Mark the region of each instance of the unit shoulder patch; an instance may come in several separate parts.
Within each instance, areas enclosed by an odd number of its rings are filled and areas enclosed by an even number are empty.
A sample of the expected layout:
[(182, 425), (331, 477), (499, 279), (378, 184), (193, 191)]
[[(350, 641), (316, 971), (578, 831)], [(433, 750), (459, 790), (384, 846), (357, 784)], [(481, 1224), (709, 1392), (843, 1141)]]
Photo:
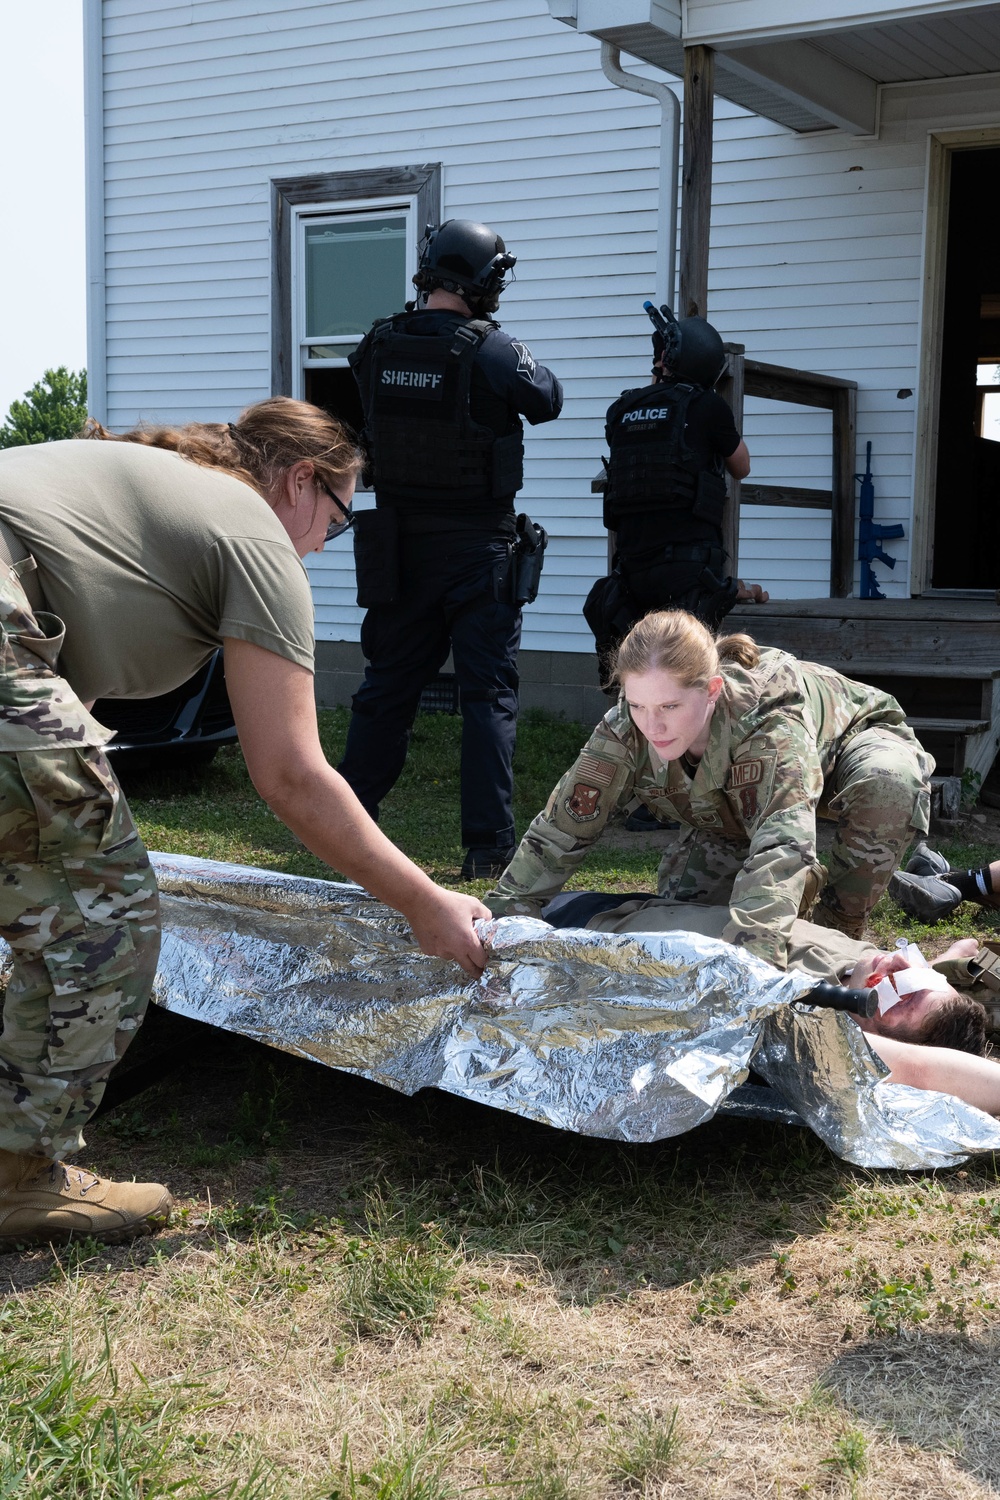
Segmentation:
[(536, 362), (527, 346), (523, 342), (515, 341), (511, 345), (512, 350), (516, 353), (518, 361), (517, 366), (517, 373), (526, 375), (533, 380), (536, 370)]
[(585, 822), (594, 820), (599, 812), (600, 788), (592, 787), (583, 782), (576, 782), (569, 797), (564, 800), (564, 809), (575, 822)]

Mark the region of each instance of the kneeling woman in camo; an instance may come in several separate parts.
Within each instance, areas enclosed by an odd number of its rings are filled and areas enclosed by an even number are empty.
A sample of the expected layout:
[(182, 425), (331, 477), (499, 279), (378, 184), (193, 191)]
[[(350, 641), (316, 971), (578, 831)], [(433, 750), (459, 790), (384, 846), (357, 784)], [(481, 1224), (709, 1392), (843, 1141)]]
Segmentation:
[[(486, 899), (494, 915), (537, 914), (580, 865), (612, 816), (638, 799), (662, 822), (680, 821), (681, 837), (661, 862), (658, 895), (671, 900), (729, 905), (730, 919), (724, 937), (784, 969), (793, 923), (812, 909), (812, 920), (858, 938), (908, 844), (928, 827), (930, 759), (916, 741), (896, 700), (827, 668), (757, 644), (744, 634), (714, 639), (702, 623), (682, 610), (649, 614), (628, 633), (617, 652), (616, 675), (622, 693), (531, 825), (495, 890)], [(831, 818), (837, 826), (827, 874), (817, 859), (816, 817)]]

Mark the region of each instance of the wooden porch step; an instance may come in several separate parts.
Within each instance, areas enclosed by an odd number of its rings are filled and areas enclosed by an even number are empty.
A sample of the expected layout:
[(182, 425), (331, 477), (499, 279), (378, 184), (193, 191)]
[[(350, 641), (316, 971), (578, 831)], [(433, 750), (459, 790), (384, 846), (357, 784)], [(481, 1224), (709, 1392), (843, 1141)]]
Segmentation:
[(737, 605), (725, 622), (729, 630), (745, 630), (762, 645), (780, 647), (803, 659), (825, 663), (848, 675), (866, 679), (869, 675), (918, 674), (932, 665), (936, 676), (995, 676), (1000, 657), (1000, 607), (982, 601), (923, 599), (872, 601), (851, 599), (829, 600), (780, 601), (763, 605)]
[[(988, 666), (965, 663), (951, 664), (943, 663), (938, 659), (915, 658), (907, 661), (895, 661), (866, 656), (855, 663), (855, 675), (865, 682), (871, 677), (958, 679), (973, 681), (995, 680), (1000, 678), (1000, 665)], [(851, 672), (844, 668), (844, 675), (851, 676)]]
[(924, 742), (945, 776), (960, 777), (967, 772), (984, 779), (994, 762), (1000, 741), (1000, 608), (993, 597), (930, 597), (899, 600), (820, 599), (777, 601), (760, 606), (739, 604), (726, 619), (727, 630), (744, 630), (762, 645), (783, 648), (801, 659), (827, 664), (846, 675), (890, 693), (899, 700), (915, 733)]
[(913, 716), (907, 715), (907, 722), (919, 738), (923, 733), (962, 736), (986, 733), (991, 727), (989, 720), (968, 720)]

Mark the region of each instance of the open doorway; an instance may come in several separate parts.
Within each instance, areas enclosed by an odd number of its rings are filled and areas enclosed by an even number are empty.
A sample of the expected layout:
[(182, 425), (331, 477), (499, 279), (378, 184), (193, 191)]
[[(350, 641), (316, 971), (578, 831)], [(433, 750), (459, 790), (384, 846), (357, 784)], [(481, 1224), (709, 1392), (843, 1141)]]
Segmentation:
[(1000, 589), (1000, 147), (952, 152), (942, 336), (932, 587), (939, 589), (992, 590)]

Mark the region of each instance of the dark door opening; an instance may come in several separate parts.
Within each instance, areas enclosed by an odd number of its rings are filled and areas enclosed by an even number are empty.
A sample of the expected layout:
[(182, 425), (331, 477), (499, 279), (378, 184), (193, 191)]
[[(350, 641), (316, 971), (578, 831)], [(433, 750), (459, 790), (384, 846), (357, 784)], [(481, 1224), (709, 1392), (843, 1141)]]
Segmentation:
[(1000, 148), (953, 152), (952, 156), (943, 327), (932, 587), (993, 590), (1000, 587), (1000, 426), (993, 410), (1000, 397)]
[(349, 368), (326, 368), (307, 368), (304, 372), (305, 399), (311, 403), (323, 408), (349, 426), (356, 436), (360, 435), (363, 424), (363, 415), (360, 396), (353, 373)]

